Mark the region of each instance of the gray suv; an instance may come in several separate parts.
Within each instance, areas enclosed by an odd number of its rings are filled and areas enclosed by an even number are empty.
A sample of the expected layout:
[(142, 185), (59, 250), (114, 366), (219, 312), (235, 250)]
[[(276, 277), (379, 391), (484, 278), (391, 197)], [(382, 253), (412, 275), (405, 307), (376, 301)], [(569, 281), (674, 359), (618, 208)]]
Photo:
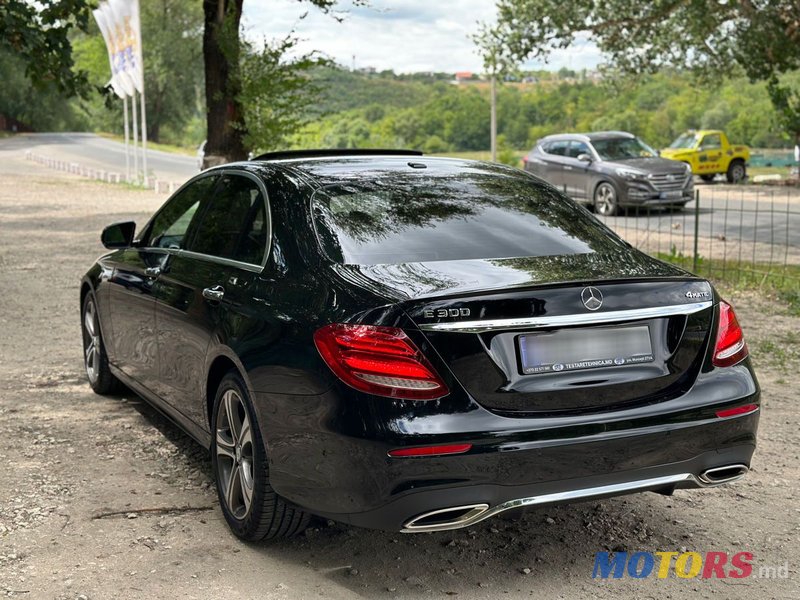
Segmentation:
[(617, 214), (622, 207), (651, 206), (682, 207), (693, 198), (693, 180), (690, 167), (684, 163), (659, 157), (657, 152), (631, 133), (613, 131), (584, 134), (560, 134), (548, 136), (539, 140), (534, 148), (523, 160), (525, 169), (564, 191), (574, 200), (594, 207), (597, 213), (604, 215)]

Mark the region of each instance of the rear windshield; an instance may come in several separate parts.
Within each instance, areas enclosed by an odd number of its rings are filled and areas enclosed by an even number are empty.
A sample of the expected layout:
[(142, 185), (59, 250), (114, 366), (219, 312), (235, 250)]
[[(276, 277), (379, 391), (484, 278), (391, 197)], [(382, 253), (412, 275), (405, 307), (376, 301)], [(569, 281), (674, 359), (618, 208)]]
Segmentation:
[(400, 176), (328, 186), (317, 191), (312, 202), (316, 232), (325, 253), (335, 262), (363, 265), (474, 259), (490, 259), (581, 254), (619, 249), (624, 243), (582, 209), (531, 178), (473, 172), (445, 176)]

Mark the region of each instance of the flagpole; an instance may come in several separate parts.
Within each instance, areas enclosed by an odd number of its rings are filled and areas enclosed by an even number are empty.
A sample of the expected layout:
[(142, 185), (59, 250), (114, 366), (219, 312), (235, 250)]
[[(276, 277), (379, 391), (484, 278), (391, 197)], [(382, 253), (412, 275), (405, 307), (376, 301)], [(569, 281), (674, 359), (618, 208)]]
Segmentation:
[(134, 169), (136, 182), (139, 182), (139, 166), (137, 140), (138, 135), (136, 94), (134, 92), (132, 96), (132, 104), (133, 142)]
[(127, 95), (123, 97), (124, 119), (124, 138), (125, 152), (126, 174), (126, 181), (130, 181), (131, 177), (130, 166), (129, 137), (129, 128), (128, 105)]
[(141, 122), (142, 136), (142, 152), (143, 160), (144, 182), (146, 188), (148, 181), (147, 158), (147, 138), (146, 115), (144, 74), (143, 51), (141, 29), (141, 13), (139, 0), (133, 0), (132, 2), (135, 7), (136, 20), (135, 27), (136, 39), (138, 51), (138, 73), (140, 88)]
[(147, 141), (146, 118), (144, 84), (140, 94), (141, 116), (141, 129), (142, 151), (143, 163), (144, 185), (146, 188), (148, 184), (147, 157)]

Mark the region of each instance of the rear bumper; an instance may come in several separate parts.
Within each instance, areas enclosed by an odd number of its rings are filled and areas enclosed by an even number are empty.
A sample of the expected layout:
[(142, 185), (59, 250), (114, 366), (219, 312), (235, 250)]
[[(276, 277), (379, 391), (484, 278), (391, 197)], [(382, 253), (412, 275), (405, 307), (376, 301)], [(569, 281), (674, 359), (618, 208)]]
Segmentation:
[[(386, 399), (353, 396), (334, 390), (320, 396), (282, 397), (256, 393), (256, 405), (268, 445), (271, 483), (279, 494), (315, 514), (359, 526), (396, 531), (404, 530), (409, 522), (427, 512), (463, 506), (485, 505), (488, 512), (522, 499), (524, 505), (571, 501), (649, 490), (664, 491), (701, 485), (698, 479), (705, 470), (734, 464), (748, 466), (755, 447), (759, 412), (723, 419), (714, 414), (721, 408), (759, 402), (759, 390), (748, 366), (744, 365), (718, 371), (680, 398), (653, 405), (590, 415), (553, 418), (510, 418), (497, 415), (472, 403), (467, 411), (444, 414), (436, 402), (416, 404), (411, 414)], [(394, 458), (387, 456), (391, 448), (469, 442), (474, 447), (464, 455)]]

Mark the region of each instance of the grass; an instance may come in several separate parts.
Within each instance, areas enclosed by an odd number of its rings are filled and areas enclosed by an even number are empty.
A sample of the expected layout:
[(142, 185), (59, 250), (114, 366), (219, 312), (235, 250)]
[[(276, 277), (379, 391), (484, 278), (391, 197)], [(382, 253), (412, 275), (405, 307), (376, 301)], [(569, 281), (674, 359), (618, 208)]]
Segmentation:
[(754, 346), (754, 354), (762, 358), (769, 356), (771, 364), (785, 370), (800, 357), (800, 334), (793, 331), (776, 332), (770, 339), (757, 339), (753, 342), (751, 342)]
[[(192, 156), (196, 156), (197, 149), (183, 146), (153, 142), (148, 140), (147, 145), (148, 149), (152, 149), (174, 154)], [(124, 144), (124, 137), (116, 134), (106, 133), (103, 132), (96, 134), (104, 138), (114, 140)]]
[(769, 175), (776, 174), (781, 175), (782, 178), (788, 178), (790, 171), (789, 167), (757, 167), (749, 166), (747, 169), (747, 173), (751, 179), (756, 176), (761, 175)]
[[(800, 265), (779, 266), (749, 262), (726, 261), (699, 257), (696, 274), (733, 288), (766, 291), (773, 294), (786, 304), (792, 314), (800, 315)], [(693, 272), (694, 261), (692, 257), (673, 252), (656, 254), (657, 258), (677, 265)]]

